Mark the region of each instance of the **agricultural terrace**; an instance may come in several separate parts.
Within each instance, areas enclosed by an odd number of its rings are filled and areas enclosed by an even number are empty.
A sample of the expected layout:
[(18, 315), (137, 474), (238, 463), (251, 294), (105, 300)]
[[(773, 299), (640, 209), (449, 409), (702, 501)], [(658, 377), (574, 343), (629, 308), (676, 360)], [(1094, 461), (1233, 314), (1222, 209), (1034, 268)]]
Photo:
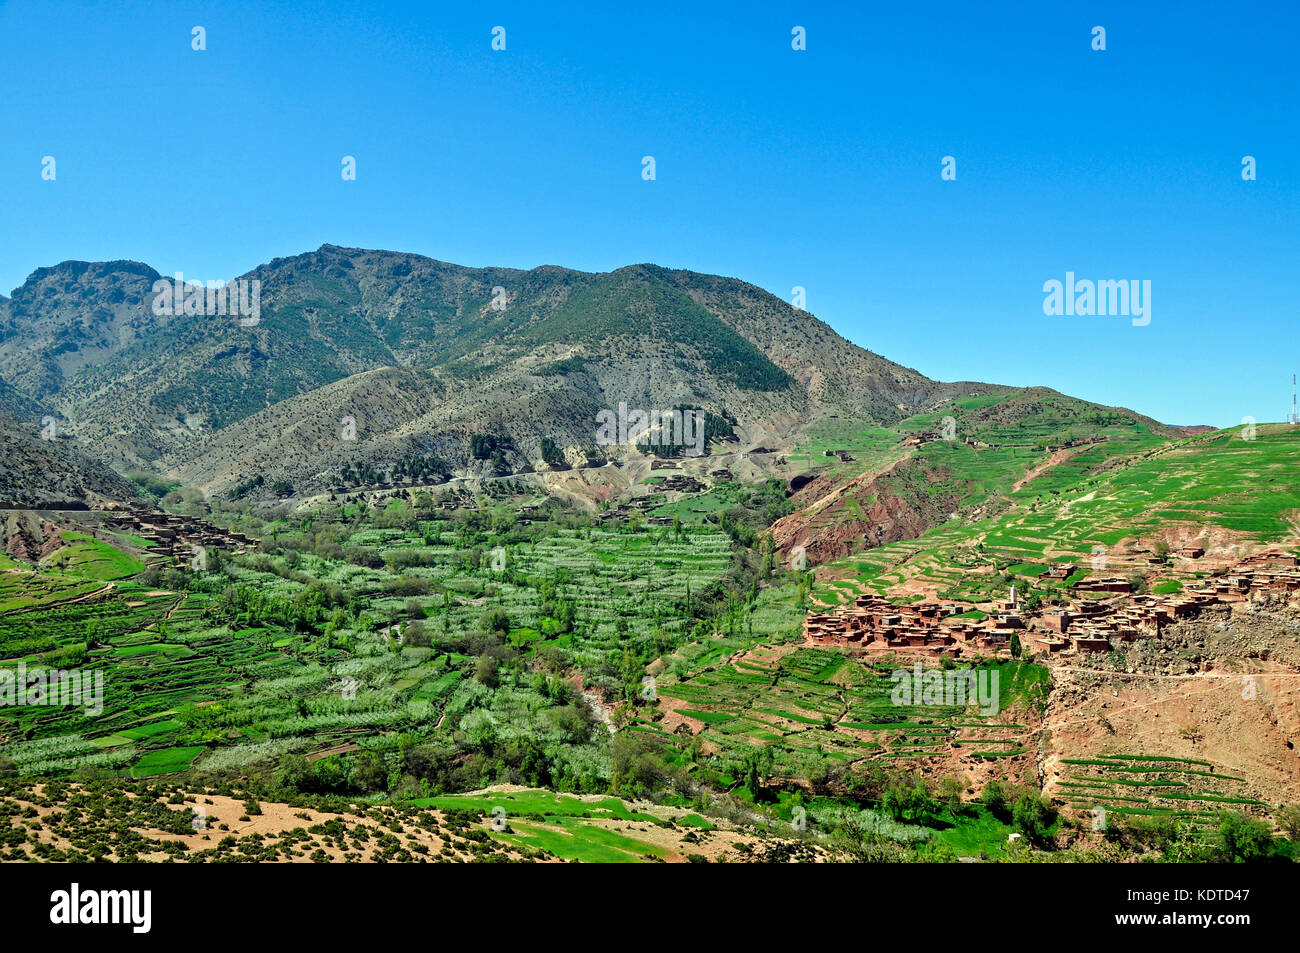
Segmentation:
[(1210, 829), (1224, 810), (1268, 814), (1268, 806), (1242, 793), (1248, 783), (1245, 779), (1222, 774), (1212, 762), (1164, 756), (1132, 754), (1117, 754), (1101, 758), (1062, 760), (1067, 770), (1060, 784), (1060, 795), (1068, 806), (1086, 814), (1098, 808), (1115, 815), (1171, 818), (1204, 829)]
[[(1067, 489), (1062, 485), (1068, 478), (1056, 467), (1023, 485), (1009, 511), (968, 523), (954, 522), (932, 529), (917, 539), (897, 542), (822, 566), (814, 600), (823, 605), (842, 604), (863, 590), (886, 594), (910, 582), (934, 591), (938, 597), (976, 602), (1005, 597), (1013, 582), (1022, 594), (1060, 595), (1065, 586), (1037, 579), (1053, 562), (1077, 563), (1080, 568), (1067, 582), (1086, 577), (1095, 546), (1108, 553), (1106, 573), (1121, 571), (1127, 565), (1121, 543), (1179, 531), (1195, 537), (1210, 528), (1244, 552), (1294, 538), (1293, 513), (1300, 511), (1300, 487), (1286, 475), (1300, 466), (1300, 431), (1282, 425), (1259, 427), (1255, 440), (1243, 440), (1240, 430), (1218, 432), (1145, 451), (1121, 465), (1085, 476)], [(1164, 575), (1196, 570), (1192, 563), (1171, 565)], [(1100, 454), (1104, 445), (1096, 445), (1071, 459), (1070, 467), (1087, 454)], [(1136, 566), (1147, 572), (1146, 560)]]
[[(900, 764), (937, 758), (967, 761), (1017, 758), (1029, 751), (1030, 728), (1015, 719), (1026, 714), (1036, 717), (1046, 696), (1049, 674), (1040, 666), (1011, 661), (985, 665), (998, 670), (1002, 710), (996, 715), (981, 714), (974, 706), (896, 705), (891, 701), (893, 666), (887, 662), (868, 663), (834, 651), (733, 640), (691, 660), (690, 671), (659, 680), (660, 707), (671, 715), (632, 726), (639, 730), (664, 734), (662, 724), (685, 724), (695, 736), (717, 751), (721, 762), (741, 763), (758, 746), (767, 746), (773, 755), (775, 776), (809, 778), (825, 775), (828, 764), (850, 765), (868, 759)], [(734, 776), (714, 779), (723, 788), (736, 783)]]
[[(283, 548), (278, 554), (214, 559), (211, 569), (188, 576), (188, 591), (149, 589), (133, 582), (102, 583), (62, 573), (9, 572), (3, 575), (0, 652), (3, 664), (104, 671), (103, 713), (93, 718), (78, 708), (20, 706), (0, 710), (0, 752), (23, 774), (49, 774), (81, 768), (124, 770), (145, 778), (187, 770), (240, 771), (258, 765), (269, 769), (288, 754), (391, 748), (399, 734), (476, 747), (517, 742), (544, 745), (555, 757), (544, 778), (591, 786), (608, 774), (607, 761), (583, 730), (556, 726), (574, 691), (562, 674), (577, 669), (606, 697), (636, 696), (647, 662), (689, 639), (700, 624), (692, 609), (718, 599), (717, 586), (732, 565), (731, 539), (710, 525), (652, 529), (551, 526), (476, 528), (469, 522), (446, 517), (399, 528), (353, 519), (342, 526), (317, 520), (342, 542), (307, 551), (313, 540), (298, 528), (271, 527)], [(797, 629), (800, 614), (790, 606), (745, 605), (744, 624)]]

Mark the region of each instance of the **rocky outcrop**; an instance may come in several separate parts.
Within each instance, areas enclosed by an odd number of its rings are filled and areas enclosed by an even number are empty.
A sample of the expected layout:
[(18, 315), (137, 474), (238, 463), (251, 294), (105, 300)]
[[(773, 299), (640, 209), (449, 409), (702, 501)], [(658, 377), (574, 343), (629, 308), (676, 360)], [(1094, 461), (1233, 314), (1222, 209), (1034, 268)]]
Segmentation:
[[(772, 528), (774, 548), (788, 559), (796, 547), (802, 547), (810, 565), (826, 562), (896, 541), (916, 538), (931, 528), (945, 522), (958, 505), (957, 495), (944, 474), (909, 457), (883, 472), (868, 472), (841, 484), (828, 476), (818, 477), (802, 487), (793, 497), (800, 510), (776, 522)], [(943, 493), (930, 492), (933, 485), (945, 484)]]

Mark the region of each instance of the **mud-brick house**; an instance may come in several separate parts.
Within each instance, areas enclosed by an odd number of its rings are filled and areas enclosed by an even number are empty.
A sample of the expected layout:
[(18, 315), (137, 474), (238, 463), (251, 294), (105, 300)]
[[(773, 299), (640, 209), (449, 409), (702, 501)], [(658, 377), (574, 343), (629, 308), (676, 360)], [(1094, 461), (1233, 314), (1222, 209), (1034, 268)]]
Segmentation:
[(1109, 637), (1101, 631), (1095, 630), (1087, 630), (1071, 635), (1071, 641), (1076, 652), (1110, 651), (1111, 645)]
[(1084, 579), (1075, 583), (1073, 587), (1076, 591), (1085, 592), (1118, 593), (1128, 593), (1132, 591), (1132, 584), (1125, 579), (1118, 577), (1105, 577), (1107, 578)]
[(1047, 628), (1059, 633), (1065, 633), (1069, 626), (1071, 615), (1067, 609), (1057, 607), (1048, 609), (1043, 613), (1042, 622)]
[(1045, 633), (1036, 637), (1033, 641), (1040, 649), (1050, 654), (1054, 654), (1062, 651), (1069, 647), (1070, 643), (1068, 639), (1049, 633)]
[(980, 631), (977, 645), (982, 649), (994, 652), (1009, 648), (1009, 642), (1014, 630), (1007, 628), (994, 627)]
[(1295, 567), (1300, 564), (1300, 560), (1294, 554), (1277, 552), (1265, 552), (1246, 557), (1241, 561), (1240, 565), (1247, 566), (1269, 565), (1276, 567)]

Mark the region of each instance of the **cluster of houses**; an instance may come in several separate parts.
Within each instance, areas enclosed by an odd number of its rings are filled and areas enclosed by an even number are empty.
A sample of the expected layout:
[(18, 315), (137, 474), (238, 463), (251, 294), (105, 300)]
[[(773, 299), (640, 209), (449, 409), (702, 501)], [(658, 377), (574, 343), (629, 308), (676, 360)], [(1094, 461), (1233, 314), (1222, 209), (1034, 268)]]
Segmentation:
[(661, 494), (665, 492), (675, 492), (692, 495), (701, 493), (708, 489), (708, 485), (692, 476), (681, 474), (675, 474), (665, 477), (653, 485), (652, 492), (648, 495), (636, 497), (626, 500), (600, 514), (599, 519), (606, 524), (616, 524), (626, 521), (634, 511), (640, 514), (646, 525), (656, 526), (671, 525), (672, 517), (650, 516), (649, 512), (664, 504)]
[(1258, 594), (1289, 594), (1300, 590), (1300, 573), (1296, 556), (1284, 553), (1264, 553), (1238, 562), (1232, 570), (1185, 585), (1180, 593), (1159, 595), (1133, 594), (1131, 582), (1117, 578), (1085, 579), (1073, 585), (1076, 594), (1093, 593), (1097, 598), (1074, 598), (1066, 606), (1051, 606), (1029, 613), (1017, 601), (1014, 586), (1009, 599), (998, 602), (986, 619), (969, 614), (970, 605), (925, 602), (898, 606), (875, 594), (859, 595), (852, 604), (805, 617), (804, 636), (810, 644), (846, 646), (865, 653), (887, 653), (957, 659), (968, 655), (1008, 655), (1014, 635), (1027, 650), (1069, 654), (1109, 651), (1116, 642), (1159, 636), (1162, 627), (1195, 615), (1207, 607), (1246, 601)]
[(995, 655), (1009, 650), (1011, 634), (1025, 626), (1019, 611), (1004, 605), (1004, 611), (982, 622), (952, 618), (964, 613), (968, 607), (953, 604), (923, 603), (897, 606), (875, 593), (857, 596), (851, 605), (838, 607), (831, 612), (810, 614), (804, 620), (804, 634), (809, 643), (843, 645), (869, 653), (894, 653), (959, 658), (966, 654)]
[(111, 504), (100, 512), (101, 520), (115, 531), (129, 533), (152, 544), (149, 549), (150, 556), (179, 558), (189, 561), (199, 549), (220, 549), (240, 553), (256, 548), (258, 541), (241, 533), (223, 529), (198, 517), (177, 515), (135, 506), (116, 507)]

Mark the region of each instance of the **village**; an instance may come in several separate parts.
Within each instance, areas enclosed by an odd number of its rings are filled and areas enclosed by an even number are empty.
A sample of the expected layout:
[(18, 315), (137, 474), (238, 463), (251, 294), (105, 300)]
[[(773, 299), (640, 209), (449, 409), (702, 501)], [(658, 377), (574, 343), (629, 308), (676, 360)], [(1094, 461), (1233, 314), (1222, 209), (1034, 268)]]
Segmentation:
[[(1031, 612), (1018, 599), (1014, 585), (1007, 599), (996, 602), (985, 619), (982, 606), (952, 602), (922, 602), (900, 606), (877, 594), (858, 595), (853, 603), (828, 612), (808, 614), (804, 622), (804, 638), (809, 645), (847, 647), (856, 654), (889, 654), (957, 660), (977, 656), (1010, 656), (1014, 637), (1026, 653), (1041, 652), (1068, 655), (1110, 651), (1116, 643), (1160, 637), (1162, 628), (1196, 615), (1210, 607), (1247, 601), (1258, 595), (1291, 593), (1300, 590), (1300, 569), (1295, 555), (1272, 551), (1243, 559), (1230, 569), (1186, 585), (1179, 594), (1135, 594), (1130, 580), (1116, 577), (1086, 578), (1070, 587), (1075, 596), (1064, 605), (1049, 605)], [(1043, 577), (1063, 580), (1076, 568), (1069, 564), (1058, 564)]]
[(176, 515), (135, 504), (108, 504), (103, 509), (95, 511), (103, 525), (119, 533), (128, 533), (151, 544), (147, 552), (150, 559), (179, 559), (189, 562), (197, 553), (216, 548), (240, 554), (257, 548), (258, 541), (241, 533), (223, 529), (198, 517)]

